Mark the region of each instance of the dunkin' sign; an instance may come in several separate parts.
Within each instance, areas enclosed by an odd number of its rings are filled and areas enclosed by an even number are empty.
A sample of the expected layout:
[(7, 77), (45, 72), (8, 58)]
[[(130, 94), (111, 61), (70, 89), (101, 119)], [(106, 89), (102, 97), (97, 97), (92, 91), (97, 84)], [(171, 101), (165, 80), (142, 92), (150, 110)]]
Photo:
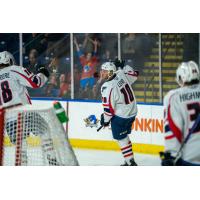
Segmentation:
[(136, 118), (132, 126), (133, 131), (138, 131), (150, 133), (154, 132), (159, 133), (163, 133), (164, 131), (163, 120), (161, 119), (156, 119), (140, 118), (141, 119), (137, 118)]

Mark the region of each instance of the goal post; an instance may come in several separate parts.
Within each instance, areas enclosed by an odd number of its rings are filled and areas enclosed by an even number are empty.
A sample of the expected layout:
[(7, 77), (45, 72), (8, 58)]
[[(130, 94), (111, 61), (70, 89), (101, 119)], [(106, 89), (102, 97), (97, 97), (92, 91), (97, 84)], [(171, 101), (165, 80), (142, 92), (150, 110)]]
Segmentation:
[(70, 166), (79, 165), (75, 155), (73, 150), (69, 142), (68, 137), (61, 122), (57, 119), (56, 113), (53, 107), (46, 107), (39, 108), (35, 105), (28, 105), (24, 106), (19, 106), (11, 108), (5, 109), (0, 109), (0, 165), (19, 166), (61, 166)]

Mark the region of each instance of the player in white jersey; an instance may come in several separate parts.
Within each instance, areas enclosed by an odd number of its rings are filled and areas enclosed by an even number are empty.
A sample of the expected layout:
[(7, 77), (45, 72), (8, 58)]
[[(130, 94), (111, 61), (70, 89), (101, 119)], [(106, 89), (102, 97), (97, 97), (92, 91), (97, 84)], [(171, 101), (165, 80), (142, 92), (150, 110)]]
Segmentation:
[[(43, 86), (46, 82), (49, 76), (49, 72), (44, 68), (39, 69), (37, 74), (36, 75), (32, 73), (23, 67), (14, 65), (15, 64), (14, 57), (9, 52), (5, 51), (4, 52), (0, 52), (0, 107), (5, 109), (14, 106), (22, 105), (31, 104), (31, 102), (30, 97), (26, 88), (27, 87), (34, 88), (38, 88)], [(12, 131), (7, 131), (8, 136), (9, 136), (12, 143), (16, 143), (16, 135), (14, 130), (16, 129), (17, 123), (17, 115), (16, 118), (12, 118), (12, 120), (7, 122), (6, 127), (13, 127)], [(24, 128), (29, 128), (29, 123), (33, 119), (29, 116), (25, 116), (25, 124), (28, 126)], [(37, 133), (36, 133), (32, 130), (29, 131), (33, 131), (33, 134), (39, 134)]]
[(49, 76), (49, 75), (48, 71), (44, 68), (39, 69), (38, 73), (35, 75), (23, 67), (14, 65), (14, 58), (9, 52), (5, 51), (0, 53), (0, 107), (8, 107), (19, 104), (23, 105), (27, 104), (31, 104), (31, 102), (30, 97), (26, 88), (27, 87), (34, 88), (38, 88), (43, 86), (46, 82)]
[(112, 132), (113, 138), (117, 140), (125, 160), (125, 166), (133, 166), (137, 165), (134, 160), (132, 148), (132, 144), (129, 138), (128, 134), (131, 134), (132, 124), (135, 119), (137, 113), (137, 109), (136, 100), (133, 90), (131, 86), (137, 79), (138, 75), (138, 71), (134, 71), (131, 67), (127, 65), (125, 66), (121, 65), (122, 69), (116, 70), (116, 66), (111, 62), (107, 62), (102, 65), (102, 74), (103, 78), (107, 80), (101, 87), (102, 100), (104, 112), (101, 116), (101, 125), (105, 127), (111, 123)]
[(162, 161), (162, 165), (200, 165), (200, 150), (199, 152), (200, 144), (200, 82), (199, 84), (200, 77), (199, 68), (195, 62), (191, 61), (181, 63), (176, 72), (176, 78), (180, 88), (171, 91), (165, 96), (164, 101), (164, 110), (165, 140), (165, 153), (161, 154)]

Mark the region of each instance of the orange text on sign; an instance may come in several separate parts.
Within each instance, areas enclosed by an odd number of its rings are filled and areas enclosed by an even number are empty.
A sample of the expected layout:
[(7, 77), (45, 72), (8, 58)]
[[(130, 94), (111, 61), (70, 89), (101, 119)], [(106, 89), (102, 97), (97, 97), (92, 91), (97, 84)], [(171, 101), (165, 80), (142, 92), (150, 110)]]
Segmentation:
[(164, 131), (163, 124), (163, 120), (155, 119), (151, 119), (143, 118), (139, 119), (137, 117), (132, 126), (132, 128), (135, 132), (136, 131), (153, 132), (159, 133), (163, 133)]

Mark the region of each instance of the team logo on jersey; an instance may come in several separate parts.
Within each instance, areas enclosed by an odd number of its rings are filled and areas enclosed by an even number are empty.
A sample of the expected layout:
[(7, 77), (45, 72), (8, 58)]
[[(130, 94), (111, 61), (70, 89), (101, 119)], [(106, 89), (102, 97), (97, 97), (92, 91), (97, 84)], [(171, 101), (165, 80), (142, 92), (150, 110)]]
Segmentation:
[(88, 116), (88, 117), (84, 119), (85, 125), (87, 127), (92, 127), (90, 128), (97, 127), (98, 127), (98, 123), (100, 120), (95, 117), (97, 116), (93, 115), (92, 115)]

